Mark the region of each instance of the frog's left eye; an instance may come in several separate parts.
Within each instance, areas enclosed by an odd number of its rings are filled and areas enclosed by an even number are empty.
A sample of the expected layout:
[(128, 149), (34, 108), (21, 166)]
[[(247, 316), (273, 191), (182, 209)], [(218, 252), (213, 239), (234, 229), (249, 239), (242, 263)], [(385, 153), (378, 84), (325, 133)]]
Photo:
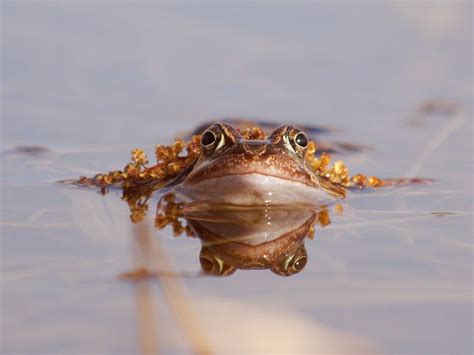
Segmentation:
[(306, 134), (302, 131), (294, 127), (288, 131), (288, 139), (292, 149), (297, 153), (299, 154), (303, 154), (303, 153), (308, 146), (309, 144), (309, 140)]
[(309, 141), (308, 138), (305, 133), (301, 132), (299, 132), (295, 137), (294, 141), (297, 146), (303, 149), (305, 149), (308, 145)]
[(213, 146), (217, 139), (215, 133), (210, 130), (208, 130), (202, 134), (200, 142), (203, 147), (209, 149), (207, 148), (211, 148)]

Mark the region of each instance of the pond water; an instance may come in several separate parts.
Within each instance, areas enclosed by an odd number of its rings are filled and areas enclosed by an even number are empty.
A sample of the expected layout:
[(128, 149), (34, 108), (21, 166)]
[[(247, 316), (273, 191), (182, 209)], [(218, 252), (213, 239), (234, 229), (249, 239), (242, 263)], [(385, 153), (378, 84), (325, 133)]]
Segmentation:
[[(1, 353), (133, 353), (153, 349), (169, 353), (197, 350), (193, 344), (204, 341), (215, 352), (309, 352), (472, 353), (473, 150), (472, 99), (472, 2), (371, 2), (231, 3), (66, 3), (4, 1), (2, 11), (1, 256)], [(350, 170), (385, 177), (418, 176), (435, 179), (432, 184), (354, 194), (342, 202), (342, 214), (330, 207), (331, 224), (316, 230), (315, 238), (304, 243), (309, 258), (303, 271), (287, 278), (262, 270), (239, 270), (225, 278), (201, 276), (199, 240), (182, 236), (174, 239), (170, 229), (152, 230), (152, 240), (160, 245), (162, 260), (168, 259), (166, 266), (182, 277), (153, 278), (136, 282), (118, 277), (136, 267), (137, 247), (128, 208), (117, 189), (104, 196), (93, 190), (65, 187), (56, 181), (121, 168), (128, 161), (130, 148), (141, 147), (151, 155), (156, 143), (169, 144), (174, 136), (205, 121), (227, 116), (256, 117), (283, 123), (294, 122), (340, 128), (320, 139), (368, 144), (372, 150), (334, 156), (345, 161)], [(152, 212), (158, 198), (154, 197), (149, 205)], [(18, 149), (26, 145), (43, 149)]]

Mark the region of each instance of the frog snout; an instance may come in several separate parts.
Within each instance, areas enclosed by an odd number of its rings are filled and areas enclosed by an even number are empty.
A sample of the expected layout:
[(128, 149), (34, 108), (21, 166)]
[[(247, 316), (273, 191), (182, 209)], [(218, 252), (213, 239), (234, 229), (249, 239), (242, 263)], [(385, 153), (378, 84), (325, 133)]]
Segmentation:
[(246, 153), (253, 155), (259, 156), (263, 155), (266, 151), (267, 147), (267, 144), (258, 142), (245, 142), (247, 143), (243, 143), (243, 147)]

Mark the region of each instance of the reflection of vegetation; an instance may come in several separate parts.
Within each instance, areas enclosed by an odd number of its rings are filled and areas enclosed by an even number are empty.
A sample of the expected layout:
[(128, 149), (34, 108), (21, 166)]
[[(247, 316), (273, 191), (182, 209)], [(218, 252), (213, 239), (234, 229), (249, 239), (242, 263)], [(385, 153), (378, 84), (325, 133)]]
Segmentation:
[[(187, 225), (183, 210), (185, 203), (176, 201), (176, 196), (169, 192), (158, 201), (154, 221), (155, 227), (161, 230), (168, 226), (172, 227), (174, 236), (178, 236), (185, 234), (188, 236), (195, 236), (191, 228)], [(130, 220), (134, 223), (138, 223), (143, 221), (147, 214), (149, 209), (148, 203), (150, 198), (157, 189), (143, 186), (123, 189), (122, 200), (128, 204), (130, 211)], [(329, 216), (329, 212), (326, 207), (319, 211), (318, 220), (318, 224), (323, 227), (331, 223)], [(315, 231), (313, 226), (308, 235), (309, 240), (313, 238)], [(337, 204), (335, 209), (340, 209), (341, 205)]]
[(174, 236), (178, 236), (184, 234), (188, 236), (195, 236), (194, 232), (190, 227), (185, 221), (183, 217), (183, 208), (185, 204), (181, 202), (176, 202), (175, 195), (170, 193), (166, 195), (162, 198), (158, 204), (157, 210), (155, 218), (155, 227), (159, 229), (163, 229), (168, 226), (172, 226)]
[[(168, 193), (159, 200), (155, 217), (155, 227), (161, 230), (168, 226), (172, 227), (174, 236), (179, 236), (185, 234), (188, 236), (195, 236), (195, 234), (186, 221), (187, 217), (190, 218), (196, 219), (196, 213), (191, 212), (186, 216), (185, 208), (186, 204), (183, 202), (177, 202), (174, 194)], [(330, 224), (329, 211), (326, 207), (322, 207), (318, 210), (317, 219), (314, 224), (311, 224), (307, 237), (309, 239), (313, 239), (315, 234), (315, 227), (316, 222), (319, 226), (324, 227)], [(202, 204), (199, 208), (208, 211), (230, 208), (231, 206), (220, 205), (218, 206), (208, 205)], [(140, 205), (134, 206), (136, 213), (139, 214), (143, 211), (147, 211), (149, 207)], [(196, 210), (196, 204), (188, 204), (190, 211)], [(335, 208), (340, 209), (341, 205), (337, 204)], [(255, 208), (249, 207), (243, 207), (252, 210)], [(237, 206), (232, 206), (233, 208), (237, 208)], [(290, 207), (295, 205), (287, 205)], [(209, 213), (212, 217), (212, 212)], [(201, 211), (203, 215), (205, 212)]]
[[(268, 269), (279, 275), (288, 276), (299, 272), (306, 266), (307, 256), (303, 241), (307, 238), (313, 238), (316, 224), (323, 227), (330, 223), (328, 211), (324, 208), (317, 209), (294, 204), (285, 206), (249, 206), (211, 205), (197, 201), (187, 204), (176, 201), (175, 196), (169, 193), (163, 196), (158, 203), (154, 219), (155, 228), (162, 229), (170, 225), (175, 236), (184, 235), (199, 237), (202, 243), (200, 259), (202, 269), (204, 273), (221, 276), (230, 275), (238, 269)], [(121, 170), (116, 170), (89, 178), (83, 177), (71, 182), (75, 185), (100, 187), (103, 194), (107, 193), (109, 187), (119, 187), (123, 190), (122, 199), (128, 204), (130, 211), (130, 218), (133, 223), (143, 222), (148, 212), (149, 200), (154, 192), (172, 187), (182, 182), (190, 171), (206, 157), (205, 152), (206, 143), (204, 138), (201, 148), (201, 135), (195, 135), (187, 142), (180, 140), (169, 146), (158, 145), (155, 150), (156, 164), (150, 166), (148, 159), (143, 150), (134, 148), (131, 153), (131, 161)], [(388, 179), (382, 180), (373, 176), (367, 177), (361, 174), (351, 176), (343, 161), (337, 161), (331, 165), (330, 157), (326, 152), (316, 156), (316, 142), (307, 140), (305, 135), (304, 149), (299, 157), (304, 159), (306, 166), (317, 176), (320, 187), (327, 191), (339, 190), (338, 196), (344, 196), (345, 189), (374, 188), (424, 182), (420, 179)], [(256, 127), (238, 131), (244, 140), (265, 140), (267, 136), (263, 129)], [(236, 139), (239, 143), (241, 138), (236, 134)]]
[[(307, 254), (303, 243), (306, 238), (313, 240), (317, 226), (324, 227), (330, 224), (329, 211), (326, 207), (317, 208), (294, 204), (273, 206), (253, 206), (217, 205), (200, 202), (185, 203), (178, 201), (173, 193), (167, 193), (157, 203), (154, 224), (157, 229), (171, 228), (175, 236), (185, 235), (189, 237), (200, 237), (202, 247), (199, 258), (202, 270), (206, 274), (217, 276), (227, 276), (232, 274), (238, 269), (268, 269), (279, 275), (290, 276), (303, 270), (307, 261)], [(122, 199), (128, 203), (131, 211), (131, 221), (136, 224), (143, 221), (149, 209), (148, 204), (153, 191), (142, 188), (124, 189)], [(266, 239), (259, 240), (263, 234), (267, 234)], [(336, 205), (336, 211), (341, 209), (340, 205)]]
[[(82, 177), (72, 183), (83, 186), (95, 186), (100, 187), (103, 194), (107, 193), (109, 187), (115, 186), (123, 188), (122, 199), (128, 203), (131, 213), (131, 220), (135, 223), (141, 222), (147, 213), (148, 209), (147, 201), (154, 192), (164, 187), (187, 169), (192, 169), (193, 163), (201, 156), (200, 135), (195, 135), (187, 142), (180, 140), (169, 146), (157, 145), (155, 149), (156, 164), (148, 167), (149, 161), (143, 150), (134, 148), (131, 153), (131, 161), (121, 170), (117, 170), (91, 177)], [(372, 176), (368, 177), (358, 174), (351, 177), (347, 168), (342, 161), (337, 161), (331, 166), (330, 156), (326, 152), (316, 157), (316, 142), (310, 141), (305, 156), (307, 165), (317, 174), (321, 177), (320, 182), (330, 190), (330, 186), (337, 186), (345, 188), (357, 188), (370, 187), (374, 188), (396, 184), (402, 184), (415, 181), (402, 179), (388, 180), (382, 180)], [(258, 127), (254, 127), (239, 131), (243, 138), (250, 140), (260, 140), (268, 138), (264, 130)], [(175, 235), (184, 232), (191, 234), (190, 230), (180, 224), (178, 219), (171, 222), (168, 217), (162, 217), (158, 214), (155, 222), (158, 227), (163, 223), (172, 224)]]

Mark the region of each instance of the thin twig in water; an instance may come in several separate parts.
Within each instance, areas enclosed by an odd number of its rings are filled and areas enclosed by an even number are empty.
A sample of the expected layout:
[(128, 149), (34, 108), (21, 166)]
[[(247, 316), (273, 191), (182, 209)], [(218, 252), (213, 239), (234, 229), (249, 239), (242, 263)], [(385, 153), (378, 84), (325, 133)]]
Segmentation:
[(415, 216), (416, 215), (434, 214), (434, 215), (438, 214), (455, 215), (473, 215), (474, 212), (470, 211), (460, 211), (456, 210), (448, 211), (440, 211), (422, 210), (418, 211), (414, 210), (404, 210), (400, 211), (396, 210), (391, 211), (389, 210), (375, 210), (357, 209), (353, 208), (352, 211), (359, 213), (380, 214), (407, 214)]
[[(150, 283), (152, 279), (145, 277), (141, 277), (136, 286), (136, 298), (138, 329), (138, 334), (141, 353), (145, 355), (154, 354), (158, 354), (157, 327), (155, 313), (155, 306)], [(151, 251), (153, 247), (153, 241), (148, 233), (140, 233), (136, 232), (134, 243), (135, 251), (134, 256), (136, 270), (146, 270), (152, 256)]]
[(139, 341), (142, 355), (158, 354), (157, 327), (155, 315), (155, 309), (151, 287), (149, 279), (143, 279), (138, 281), (136, 288), (136, 302), (137, 308)]
[[(167, 254), (161, 245), (159, 239), (152, 237), (148, 226), (144, 222), (136, 225), (135, 233), (138, 238), (144, 238), (150, 242), (148, 250), (150, 252), (149, 257), (149, 267), (157, 274), (166, 297), (169, 304), (184, 332), (193, 352), (197, 354), (212, 354), (211, 346), (204, 334), (202, 329), (185, 295), (185, 289), (178, 277), (169, 275), (171, 274), (176, 275)], [(162, 273), (161, 270), (167, 270), (169, 273)]]
[(336, 229), (347, 229), (362, 228), (374, 226), (378, 225), (382, 225), (386, 226), (392, 223), (396, 223), (412, 221), (419, 220), (430, 219), (433, 217), (430, 215), (423, 215), (419, 216), (404, 218), (397, 218), (380, 220), (376, 221), (372, 221), (364, 222), (365, 221), (357, 222), (352, 222), (335, 224), (328, 227), (333, 230)]
[(419, 174), (422, 170), (423, 166), (426, 162), (427, 158), (439, 147), (447, 140), (452, 133), (463, 126), (465, 122), (465, 118), (463, 112), (457, 112), (452, 118), (448, 120), (447, 124), (426, 144), (419, 158), (417, 159), (409, 172), (408, 176), (415, 176)]
[[(465, 118), (463, 110), (457, 109), (452, 112), (452, 115), (448, 120), (446, 125), (442, 127), (440, 131), (435, 135), (425, 144), (420, 156), (415, 160), (409, 172), (408, 176), (416, 176), (421, 172), (428, 159), (454, 132), (462, 127), (465, 122)], [(407, 209), (407, 203), (406, 196), (402, 195), (397, 205), (400, 210)], [(408, 230), (405, 233), (407, 239), (413, 241), (414, 237), (412, 231)]]

